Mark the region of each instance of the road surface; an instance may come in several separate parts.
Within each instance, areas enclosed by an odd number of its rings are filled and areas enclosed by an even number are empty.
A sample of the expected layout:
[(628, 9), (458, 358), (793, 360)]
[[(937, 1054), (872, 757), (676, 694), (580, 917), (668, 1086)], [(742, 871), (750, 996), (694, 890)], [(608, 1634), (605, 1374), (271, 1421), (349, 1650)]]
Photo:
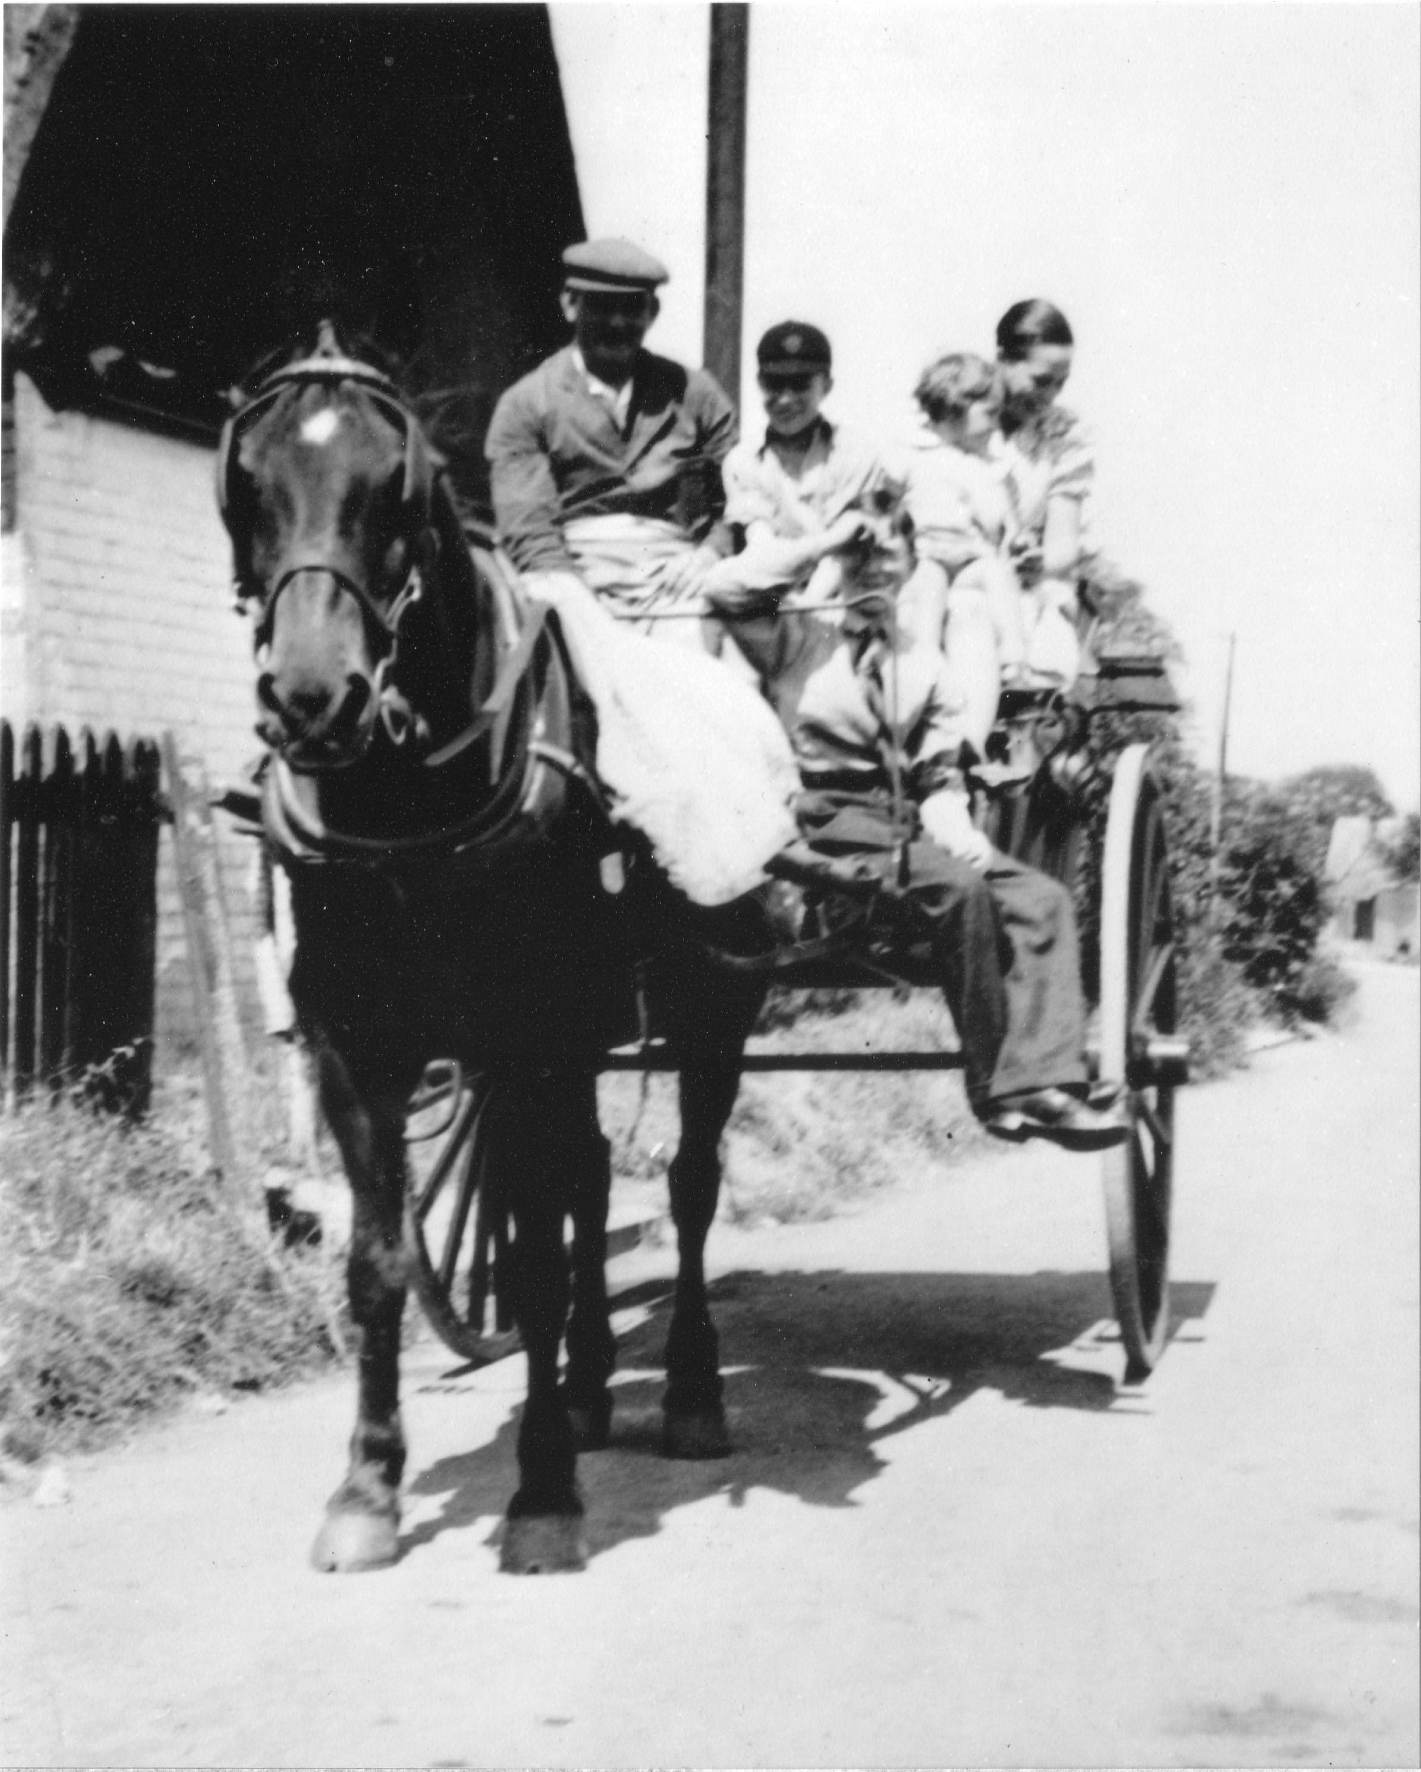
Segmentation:
[(3, 1763), (173, 1765), (1418, 1765), (1418, 973), (1368, 966), (1355, 1027), (1259, 1054), (1248, 1073), (1183, 1095), (1177, 1219), (1178, 1330), (1159, 1372), (1141, 1391), (1116, 1388), (1121, 1349), (1110, 1337), (1096, 1163), (1031, 1146), (909, 1178), (889, 1197), (831, 1223), (711, 1237), (736, 1455), (715, 1465), (667, 1464), (654, 1455), (664, 1253), (647, 1254), (627, 1313), (615, 1447), (583, 1461), (593, 1556), (581, 1576), (502, 1578), (491, 1541), (510, 1488), (520, 1360), (469, 1375), (428, 1341), (408, 1354), (409, 1500), (402, 1562), (374, 1576), (317, 1577), (304, 1561), (325, 1495), (338, 1479), (352, 1401), (345, 1377), (172, 1424), (120, 1452), (74, 1463), (67, 1506), (0, 1508)]

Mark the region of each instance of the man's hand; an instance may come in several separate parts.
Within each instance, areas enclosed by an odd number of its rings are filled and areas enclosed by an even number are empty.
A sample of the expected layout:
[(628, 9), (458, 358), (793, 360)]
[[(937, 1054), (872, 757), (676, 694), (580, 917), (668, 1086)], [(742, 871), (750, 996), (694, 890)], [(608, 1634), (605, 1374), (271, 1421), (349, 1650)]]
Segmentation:
[(658, 580), (662, 590), (676, 597), (688, 597), (700, 591), (708, 574), (717, 563), (719, 556), (707, 547), (698, 547), (668, 561), (661, 568)]
[(862, 512), (847, 511), (834, 521), (820, 540), (824, 553), (841, 553), (861, 545), (869, 539), (872, 532), (869, 522)]
[(754, 587), (737, 586), (709, 590), (706, 601), (713, 612), (726, 617), (743, 619), (762, 616), (772, 616), (777, 613), (781, 599), (781, 590)]
[(950, 789), (944, 789), (924, 799), (919, 809), (924, 829), (930, 838), (948, 853), (979, 871), (984, 871), (991, 861), (994, 851), (988, 838), (972, 824), (966, 794)]

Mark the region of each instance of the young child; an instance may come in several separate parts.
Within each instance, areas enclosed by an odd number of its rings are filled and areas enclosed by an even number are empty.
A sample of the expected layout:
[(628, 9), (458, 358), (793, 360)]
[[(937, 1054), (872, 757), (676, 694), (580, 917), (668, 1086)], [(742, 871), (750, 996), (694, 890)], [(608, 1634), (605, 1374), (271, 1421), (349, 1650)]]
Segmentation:
[(996, 367), (974, 354), (950, 353), (935, 359), (921, 374), (914, 394), (925, 420), (904, 461), (906, 507), (914, 523), (918, 567), (904, 594), (904, 619), (917, 635), (943, 647), (963, 701), (964, 735), (980, 757), (995, 716), (1001, 686), (1025, 678), (1027, 653), (1026, 611), (1011, 552), (1017, 529), (1010, 485), (995, 447), (999, 439), (1002, 396)]

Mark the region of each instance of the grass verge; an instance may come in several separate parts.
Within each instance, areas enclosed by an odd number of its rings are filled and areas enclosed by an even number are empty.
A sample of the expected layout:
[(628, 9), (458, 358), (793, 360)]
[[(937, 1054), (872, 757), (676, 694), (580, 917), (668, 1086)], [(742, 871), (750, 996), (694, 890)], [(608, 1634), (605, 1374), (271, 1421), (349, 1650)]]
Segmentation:
[(20, 1462), (109, 1442), (137, 1420), (164, 1410), (192, 1393), (264, 1389), (313, 1371), (344, 1351), (344, 1272), (321, 1247), (285, 1250), (271, 1234), (259, 1202), (238, 1200), (189, 1149), (183, 1127), (128, 1126), (61, 1099), (24, 1105), (0, 1124), (0, 1452)]
[[(926, 1167), (945, 1167), (965, 1150), (989, 1147), (967, 1108), (959, 1072), (788, 1072), (746, 1076), (727, 1131), (721, 1217), (732, 1223), (800, 1222), (825, 1218)], [(904, 1002), (878, 990), (862, 993), (787, 993), (770, 1001), (755, 1046), (777, 1052), (953, 1051), (957, 1042), (950, 1017), (936, 993), (916, 992)], [(631, 1194), (665, 1205), (665, 1171), (677, 1142), (676, 1079), (617, 1074), (600, 1083), (604, 1128), (613, 1146), (614, 1199)]]

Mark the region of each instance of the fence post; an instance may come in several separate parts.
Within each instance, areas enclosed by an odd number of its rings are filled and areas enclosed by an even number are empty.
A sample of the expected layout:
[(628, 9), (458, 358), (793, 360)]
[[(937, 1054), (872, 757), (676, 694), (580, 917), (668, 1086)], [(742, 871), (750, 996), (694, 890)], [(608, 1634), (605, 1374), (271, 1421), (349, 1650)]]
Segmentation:
[(25, 729), (21, 749), (20, 779), (15, 792), (15, 809), (18, 825), (15, 870), (15, 989), (12, 1028), (11, 1084), (16, 1099), (28, 1094), (36, 1078), (36, 1032), (39, 995), (39, 874), (41, 857), (39, 799), (43, 765), (41, 732), (33, 723)]
[(38, 1074), (52, 1090), (72, 1080), (73, 1053), (70, 993), (73, 970), (73, 908), (76, 790), (71, 744), (62, 726), (49, 730), (44, 749), (45, 779), (41, 790), (40, 815), (46, 832), (40, 887), (40, 925), (42, 992), (38, 1008)]
[(15, 779), (14, 736), (9, 721), (0, 721), (0, 1074), (6, 1098), (2, 1105), (8, 1109), (12, 1062), (11, 1035), (11, 920), (12, 832), (15, 815)]
[(253, 1131), (247, 1096), (248, 1063), (239, 1020), (230, 938), (223, 910), (215, 834), (204, 786), (187, 780), (171, 731), (162, 739), (162, 755), (172, 807), (175, 855), (200, 1041), (213, 1162), (223, 1176), (255, 1190), (255, 1163), (247, 1159)]
[(130, 944), (133, 964), (125, 1009), (139, 1047), (120, 1079), (124, 1105), (131, 1114), (145, 1113), (151, 1097), (153, 1067), (157, 945), (157, 868), (159, 840), (161, 764), (156, 744), (142, 738), (130, 746), (125, 765), (125, 783), (133, 813), (124, 855), (129, 879)]

